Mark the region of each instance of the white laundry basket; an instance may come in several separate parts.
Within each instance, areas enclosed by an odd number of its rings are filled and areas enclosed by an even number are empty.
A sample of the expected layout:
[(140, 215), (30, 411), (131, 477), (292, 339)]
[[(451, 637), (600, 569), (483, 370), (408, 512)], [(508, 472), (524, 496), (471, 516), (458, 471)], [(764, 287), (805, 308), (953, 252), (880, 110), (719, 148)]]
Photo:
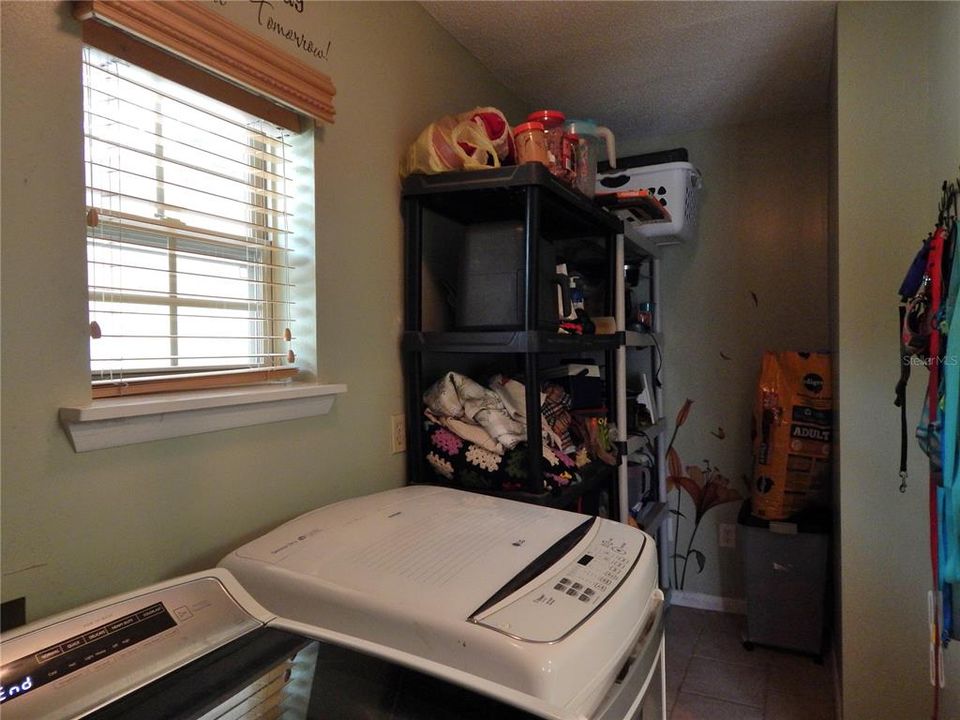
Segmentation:
[(689, 162), (674, 162), (664, 164), (609, 170), (598, 178), (598, 192), (638, 190), (645, 189), (670, 212), (671, 220), (636, 222), (636, 228), (640, 234), (662, 245), (691, 241), (696, 234), (699, 211), (699, 199), (703, 184), (700, 171)]

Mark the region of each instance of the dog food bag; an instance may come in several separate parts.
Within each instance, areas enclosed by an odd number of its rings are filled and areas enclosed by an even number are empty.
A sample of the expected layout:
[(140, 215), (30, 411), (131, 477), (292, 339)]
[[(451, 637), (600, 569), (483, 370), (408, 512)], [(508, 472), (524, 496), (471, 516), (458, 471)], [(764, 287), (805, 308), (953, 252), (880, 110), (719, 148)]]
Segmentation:
[(755, 516), (768, 520), (784, 520), (803, 510), (829, 503), (831, 471), (831, 449), (833, 400), (830, 359), (826, 353), (778, 352), (764, 352), (754, 411), (754, 459), (752, 493), (752, 511)]

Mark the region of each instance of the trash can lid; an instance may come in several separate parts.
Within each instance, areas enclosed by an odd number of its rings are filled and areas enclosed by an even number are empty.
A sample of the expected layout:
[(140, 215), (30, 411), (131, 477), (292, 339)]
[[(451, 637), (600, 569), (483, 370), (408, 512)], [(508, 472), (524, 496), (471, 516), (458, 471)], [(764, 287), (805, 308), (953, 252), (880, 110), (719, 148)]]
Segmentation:
[(748, 497), (743, 503), (740, 509), (737, 522), (743, 526), (770, 529), (771, 522), (776, 523), (795, 525), (796, 531), (802, 533), (831, 534), (832, 528), (832, 514), (829, 507), (816, 507), (805, 510), (787, 519), (776, 521), (772, 521), (757, 517), (752, 514), (751, 502)]

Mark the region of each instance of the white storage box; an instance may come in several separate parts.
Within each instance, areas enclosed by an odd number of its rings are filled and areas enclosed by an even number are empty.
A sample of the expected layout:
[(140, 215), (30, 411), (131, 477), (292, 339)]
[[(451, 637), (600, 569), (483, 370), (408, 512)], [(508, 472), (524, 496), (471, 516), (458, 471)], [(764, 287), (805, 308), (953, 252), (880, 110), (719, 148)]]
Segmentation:
[(597, 194), (634, 190), (646, 190), (670, 212), (671, 220), (648, 221), (640, 222), (625, 210), (616, 211), (626, 222), (633, 222), (640, 234), (662, 245), (691, 241), (697, 230), (699, 207), (699, 198), (702, 187), (702, 177), (700, 171), (689, 162), (674, 162), (664, 164), (609, 170), (598, 177)]

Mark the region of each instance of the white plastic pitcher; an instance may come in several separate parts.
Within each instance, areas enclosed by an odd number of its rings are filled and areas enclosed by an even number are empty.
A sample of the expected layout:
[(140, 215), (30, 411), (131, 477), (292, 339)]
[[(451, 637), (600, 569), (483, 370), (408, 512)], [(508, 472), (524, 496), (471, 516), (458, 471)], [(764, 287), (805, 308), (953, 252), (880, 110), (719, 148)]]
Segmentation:
[(600, 141), (606, 142), (606, 156), (611, 168), (616, 168), (616, 156), (614, 135), (608, 128), (598, 125), (594, 120), (585, 120), (570, 120), (565, 127), (566, 132), (577, 136), (579, 140), (577, 148), (575, 187), (587, 196), (592, 198), (595, 194), (597, 164), (600, 157)]

